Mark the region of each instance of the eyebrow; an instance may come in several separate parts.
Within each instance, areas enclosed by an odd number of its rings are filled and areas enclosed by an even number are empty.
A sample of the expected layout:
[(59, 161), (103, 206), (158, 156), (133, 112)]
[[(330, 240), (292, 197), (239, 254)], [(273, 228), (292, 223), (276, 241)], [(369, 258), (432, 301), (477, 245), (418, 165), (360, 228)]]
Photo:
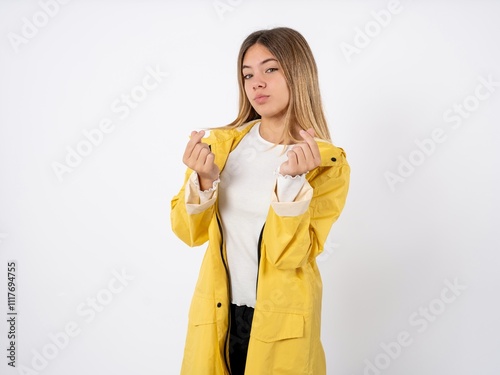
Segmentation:
[[(262, 65), (270, 61), (273, 61), (278, 62), (278, 60), (274, 58), (270, 58), (266, 59), (259, 64), (260, 65)], [(250, 66), (244, 65), (242, 66), (242, 70), (246, 68), (251, 68)]]

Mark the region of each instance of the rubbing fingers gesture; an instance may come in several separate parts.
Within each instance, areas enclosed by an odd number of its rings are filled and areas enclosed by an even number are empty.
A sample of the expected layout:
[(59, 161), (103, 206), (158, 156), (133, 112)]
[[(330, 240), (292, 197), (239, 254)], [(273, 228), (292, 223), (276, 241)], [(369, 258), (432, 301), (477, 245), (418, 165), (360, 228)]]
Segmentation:
[(282, 163), (280, 167), (280, 173), (283, 175), (289, 175), (294, 176), (306, 173), (320, 165), (321, 156), (319, 150), (319, 148), (314, 138), (315, 133), (313, 128), (311, 128), (306, 131), (301, 129), (300, 134), (304, 140), (304, 141), (294, 145), (292, 149), (287, 152), (288, 160)]
[(215, 180), (219, 177), (220, 170), (214, 161), (216, 156), (210, 150), (209, 146), (201, 141), (205, 133), (203, 130), (198, 132), (194, 130), (191, 134), (191, 137), (187, 144), (183, 157), (183, 163), (198, 174), (201, 189), (206, 190), (210, 188)]

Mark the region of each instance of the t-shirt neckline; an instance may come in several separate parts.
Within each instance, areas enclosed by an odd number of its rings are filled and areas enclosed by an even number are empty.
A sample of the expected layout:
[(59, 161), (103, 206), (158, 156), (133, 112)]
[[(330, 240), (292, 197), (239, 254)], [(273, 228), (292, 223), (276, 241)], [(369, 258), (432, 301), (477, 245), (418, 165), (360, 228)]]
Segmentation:
[(267, 140), (262, 137), (260, 133), (260, 129), (261, 121), (258, 121), (254, 126), (257, 138), (263, 143), (267, 145), (274, 146), (280, 146), (284, 148), (289, 147), (287, 146), (292, 146), (294, 145), (276, 144)]

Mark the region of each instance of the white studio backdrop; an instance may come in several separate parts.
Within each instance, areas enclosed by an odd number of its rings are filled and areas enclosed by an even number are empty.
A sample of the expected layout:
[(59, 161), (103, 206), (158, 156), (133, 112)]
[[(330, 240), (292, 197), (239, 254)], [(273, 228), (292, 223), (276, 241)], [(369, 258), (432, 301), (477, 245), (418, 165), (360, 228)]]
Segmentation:
[[(170, 230), (170, 200), (180, 187), (185, 169), (181, 159), (190, 130), (226, 124), (235, 117), (237, 106), (236, 58), (241, 41), (254, 30), (278, 26), (294, 27), (308, 39), (318, 64), (323, 100), (335, 144), (345, 149), (352, 169), (351, 186), (345, 210), (332, 231), (319, 262), (324, 284), (322, 336), (330, 375), (499, 375), (499, 328), (499, 198), (500, 30), (498, 1), (261, 1), (239, 0), (157, 1), (0, 1), (0, 323), (0, 374), (86, 375), (91, 374), (178, 374), (181, 364), (189, 304), (205, 247), (189, 249)], [(9, 276), (15, 296), (14, 315), (8, 315)], [(8, 336), (16, 334), (13, 350)]]

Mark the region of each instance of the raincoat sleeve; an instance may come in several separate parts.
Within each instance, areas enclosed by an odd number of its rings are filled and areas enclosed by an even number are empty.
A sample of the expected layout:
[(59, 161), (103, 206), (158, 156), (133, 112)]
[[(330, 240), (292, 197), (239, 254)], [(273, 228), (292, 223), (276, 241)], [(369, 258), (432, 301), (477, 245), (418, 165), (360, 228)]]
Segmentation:
[(293, 202), (279, 202), (275, 192), (273, 194), (264, 229), (262, 245), (268, 261), (279, 269), (294, 269), (305, 265), (308, 261), (321, 253), (332, 224), (337, 220), (344, 207), (349, 186), (350, 176), (350, 168), (342, 151), (335, 166), (319, 167), (314, 176), (306, 182)]
[(211, 190), (211, 192), (200, 197), (199, 185), (197, 183), (197, 173), (188, 168), (185, 175), (183, 186), (180, 191), (171, 201), (171, 224), (173, 232), (184, 242), (190, 246), (200, 246), (208, 240), (208, 230), (210, 222), (215, 212), (214, 204), (217, 198), (218, 190), (217, 180)]

